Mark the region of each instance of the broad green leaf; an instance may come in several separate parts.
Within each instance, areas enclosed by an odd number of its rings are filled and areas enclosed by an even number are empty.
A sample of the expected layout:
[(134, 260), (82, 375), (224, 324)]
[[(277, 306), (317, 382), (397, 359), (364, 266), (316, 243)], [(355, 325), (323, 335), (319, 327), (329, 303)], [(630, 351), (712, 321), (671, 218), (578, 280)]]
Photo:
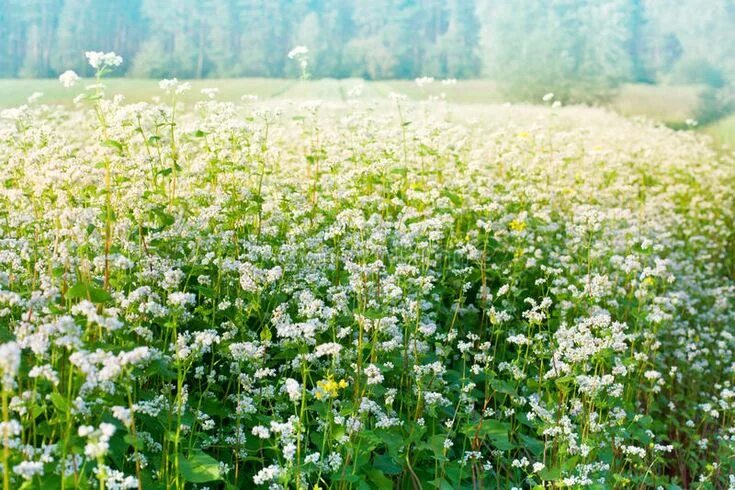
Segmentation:
[(453, 486), (448, 480), (442, 478), (434, 480), (428, 482), (432, 484), (434, 488), (441, 490), (453, 490), (457, 487)]
[(505, 394), (512, 395), (516, 395), (516, 388), (512, 383), (498, 379), (492, 379), (489, 384), (498, 392)]
[(370, 480), (373, 484), (372, 488), (376, 488), (390, 490), (393, 486), (393, 481), (389, 478), (382, 473), (384, 472), (374, 468), (367, 471), (368, 480)]
[(552, 481), (560, 479), (562, 475), (561, 468), (557, 467), (551, 468), (545, 468), (539, 472), (539, 476), (542, 480), (547, 481)]
[(104, 146), (116, 149), (118, 152), (122, 153), (123, 149), (123, 145), (119, 141), (111, 139), (109, 139), (102, 142), (103, 146)]
[(387, 475), (396, 475), (401, 473), (402, 467), (396, 463), (396, 461), (388, 454), (379, 454), (374, 457), (373, 463), (373, 467), (378, 470)]
[(222, 479), (219, 462), (207, 454), (201, 451), (194, 451), (187, 459), (182, 455), (179, 456), (180, 460), (180, 472), (182, 476), (186, 481), (194, 483), (200, 483), (220, 480)]
[(50, 396), (51, 401), (55, 408), (61, 412), (66, 413), (69, 407), (67, 401), (61, 394), (57, 393), (52, 393)]
[(516, 447), (509, 439), (510, 424), (496, 420), (484, 420), (479, 424), (470, 424), (463, 429), (464, 433), (470, 436), (476, 435), (482, 438), (486, 437), (490, 439), (495, 447), (504, 451)]
[(105, 303), (111, 299), (111, 295), (103, 289), (95, 287), (85, 282), (78, 282), (66, 291), (66, 297), (70, 299), (88, 299), (94, 303)]
[(140, 451), (144, 449), (144, 442), (132, 434), (126, 434), (123, 439), (123, 440), (131, 446)]
[(542, 454), (544, 447), (544, 443), (540, 440), (533, 437), (522, 434), (520, 434), (519, 437), (522, 444), (524, 448), (530, 451), (533, 455), (538, 456)]

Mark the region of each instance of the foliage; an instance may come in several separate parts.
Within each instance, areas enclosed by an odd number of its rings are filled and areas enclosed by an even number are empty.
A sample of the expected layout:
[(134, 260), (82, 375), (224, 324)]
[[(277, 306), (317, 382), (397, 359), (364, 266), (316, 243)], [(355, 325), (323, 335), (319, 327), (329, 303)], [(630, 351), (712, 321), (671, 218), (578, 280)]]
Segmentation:
[(707, 125), (717, 121), (725, 117), (735, 109), (735, 94), (731, 91), (732, 89), (728, 87), (720, 89), (709, 87), (702, 91), (700, 95), (695, 117), (699, 124)]
[(257, 76), (262, 77), (280, 77), (296, 75), (285, 56), (293, 45), (304, 44), (312, 49), (314, 75), (318, 77), (412, 78), (424, 75), (443, 77), (471, 77), (479, 74), (478, 37), (480, 26), (475, 13), (474, 0), (424, 0), (379, 0), (262, 1), (258, 0), (186, 0), (171, 2), (148, 0), (9, 0), (0, 6), (0, 65), (0, 76), (47, 77), (71, 68), (84, 75), (92, 75), (78, 58), (91, 45), (114, 51), (134, 61), (120, 72), (137, 77), (176, 77), (185, 78)]
[(585, 0), (548, 3), (535, 0), (522, 0), (518, 2), (492, 2), (486, 15), (489, 22), (485, 25), (490, 37), (486, 41), (486, 70), (490, 78), (502, 81), (507, 94), (516, 99), (537, 101), (550, 90), (563, 100), (602, 97), (621, 82), (632, 79), (632, 65), (628, 47), (632, 14), (629, 1), (589, 2)]
[(49, 77), (71, 68), (86, 77), (93, 74), (78, 56), (92, 46), (114, 51), (133, 62), (117, 73), (138, 77), (220, 78), (227, 77), (296, 77), (298, 71), (286, 58), (293, 45), (307, 45), (311, 50), (312, 76), (322, 78), (411, 79), (424, 76), (447, 78), (475, 78), (483, 74), (502, 84), (512, 97), (537, 101), (545, 92), (554, 91), (560, 99), (591, 100), (607, 96), (620, 82), (658, 82), (689, 83), (703, 78), (713, 84), (732, 84), (735, 79), (735, 60), (730, 51), (735, 39), (735, 3), (731, 0), (524, 0), (499, 2), (490, 0), (186, 0), (171, 2), (149, 0), (7, 0), (0, 3), (0, 77)]

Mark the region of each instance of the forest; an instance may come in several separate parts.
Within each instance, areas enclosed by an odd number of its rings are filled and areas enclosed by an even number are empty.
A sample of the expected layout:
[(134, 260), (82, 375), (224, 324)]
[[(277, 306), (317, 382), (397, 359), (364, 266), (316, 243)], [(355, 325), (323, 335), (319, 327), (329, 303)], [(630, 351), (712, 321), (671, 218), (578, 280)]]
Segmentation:
[(68, 69), (92, 75), (81, 54), (89, 49), (115, 51), (128, 61), (116, 74), (141, 78), (166, 78), (290, 77), (298, 75), (298, 67), (288, 61), (287, 52), (296, 45), (309, 46), (310, 75), (315, 78), (409, 79), (422, 76), (453, 78), (490, 78), (525, 91), (537, 92), (536, 85), (574, 85), (579, 93), (598, 92), (625, 82), (701, 84), (719, 88), (735, 81), (735, 59), (728, 54), (735, 41), (735, 0), (698, 1), (634, 0), (209, 0), (1, 0), (0, 5), (0, 78), (52, 78)]

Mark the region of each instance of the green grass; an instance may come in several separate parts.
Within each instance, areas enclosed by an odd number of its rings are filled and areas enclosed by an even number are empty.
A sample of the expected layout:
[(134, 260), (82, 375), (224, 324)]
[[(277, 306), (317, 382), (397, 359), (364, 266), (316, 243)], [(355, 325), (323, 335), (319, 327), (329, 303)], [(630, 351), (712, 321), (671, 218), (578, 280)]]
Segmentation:
[[(242, 95), (250, 94), (265, 98), (277, 97), (299, 82), (292, 80), (252, 78), (246, 79), (212, 79), (191, 81), (192, 89), (180, 97), (185, 102), (192, 102), (204, 98), (200, 92), (201, 88), (214, 87), (219, 88), (219, 98), (226, 100), (238, 100)], [(0, 81), (0, 107), (10, 107), (22, 104), (35, 92), (44, 93), (40, 103), (70, 105), (73, 98), (84, 90), (85, 84), (94, 82), (87, 79), (72, 88), (64, 88), (56, 79), (36, 79), (32, 80), (4, 79)], [(117, 78), (105, 80), (108, 95), (123, 94), (129, 102), (145, 101), (164, 93), (158, 88), (158, 80)]]
[[(349, 89), (358, 84), (364, 84), (363, 98), (387, 96), (391, 92), (399, 92), (413, 99), (418, 99), (445, 94), (447, 101), (459, 103), (501, 103), (505, 101), (494, 82), (483, 80), (464, 80), (452, 85), (444, 85), (438, 82), (420, 88), (411, 80), (400, 80), (365, 82), (355, 79), (326, 79), (303, 82), (297, 80), (250, 78), (236, 79), (212, 79), (191, 81), (193, 90), (187, 92), (182, 99), (186, 102), (201, 99), (200, 89), (207, 87), (219, 87), (219, 100), (236, 100), (246, 94), (253, 94), (263, 98), (307, 98), (344, 99)], [(624, 85), (611, 107), (626, 115), (646, 115), (665, 122), (680, 121), (690, 117), (696, 105), (699, 88), (691, 86)], [(84, 83), (67, 90), (56, 79), (2, 79), (0, 83), (0, 108), (21, 105), (35, 92), (43, 92), (42, 102), (50, 104), (69, 104), (75, 95), (82, 91)], [(130, 102), (148, 100), (161, 93), (155, 80), (117, 78), (105, 80), (108, 94), (123, 94)]]
[(617, 96), (610, 104), (618, 112), (627, 116), (645, 116), (655, 120), (674, 125), (680, 124), (687, 119), (694, 116), (697, 106), (701, 87), (693, 86), (626, 84), (621, 87)]
[(735, 149), (735, 113), (726, 118), (714, 123), (703, 129), (704, 132), (712, 137), (716, 145), (724, 149)]
[[(411, 80), (400, 80), (365, 82), (358, 79), (324, 79), (305, 82), (289, 79), (240, 78), (236, 79), (191, 80), (192, 90), (180, 97), (183, 102), (190, 103), (202, 99), (201, 89), (209, 87), (219, 88), (218, 100), (237, 100), (245, 94), (256, 95), (262, 99), (304, 99), (345, 100), (350, 89), (359, 84), (364, 86), (362, 98), (386, 97), (391, 92), (402, 93), (413, 99), (423, 99), (444, 94), (448, 102), (474, 104), (501, 103), (505, 101), (494, 82), (485, 80), (463, 80), (449, 86), (438, 82), (420, 88)], [(694, 117), (701, 88), (697, 86), (689, 86), (628, 84), (622, 86), (618, 94), (609, 104), (612, 109), (626, 116), (644, 116), (675, 127), (682, 126), (685, 119)], [(17, 106), (26, 102), (27, 98), (35, 92), (43, 92), (41, 103), (71, 105), (74, 97), (83, 90), (84, 83), (67, 90), (55, 79), (1, 79), (0, 84), (0, 108)], [(161, 94), (157, 80), (119, 78), (106, 80), (108, 94), (123, 94), (128, 102), (149, 101)], [(717, 146), (735, 147), (735, 115), (700, 130), (712, 136)]]
[(444, 85), (438, 82), (422, 87), (418, 87), (413, 81), (405, 80), (397, 80), (393, 81), (377, 82), (383, 90), (401, 93), (415, 99), (422, 99), (432, 95), (437, 97), (444, 93), (447, 100), (455, 102), (468, 103), (503, 103), (505, 100), (494, 82), (486, 80), (463, 80), (451, 85)]

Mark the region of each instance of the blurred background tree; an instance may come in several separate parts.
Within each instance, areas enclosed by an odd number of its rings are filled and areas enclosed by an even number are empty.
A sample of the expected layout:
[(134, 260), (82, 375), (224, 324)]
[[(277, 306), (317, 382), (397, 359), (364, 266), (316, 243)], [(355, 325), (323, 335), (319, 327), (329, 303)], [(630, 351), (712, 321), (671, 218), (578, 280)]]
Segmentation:
[(83, 0), (0, 0), (0, 77), (52, 77), (67, 69), (90, 75), (82, 54), (86, 50), (116, 51), (128, 61), (118, 73), (125, 76), (198, 78), (255, 76), (268, 77), (296, 77), (299, 68), (286, 57), (294, 45), (308, 45), (312, 77), (360, 77), (368, 79), (432, 77), (453, 78), (489, 78), (496, 81), (510, 99), (534, 100), (551, 90), (564, 100), (602, 100), (623, 82), (702, 84), (712, 105), (721, 106), (735, 83), (735, 0), (488, 0)]

